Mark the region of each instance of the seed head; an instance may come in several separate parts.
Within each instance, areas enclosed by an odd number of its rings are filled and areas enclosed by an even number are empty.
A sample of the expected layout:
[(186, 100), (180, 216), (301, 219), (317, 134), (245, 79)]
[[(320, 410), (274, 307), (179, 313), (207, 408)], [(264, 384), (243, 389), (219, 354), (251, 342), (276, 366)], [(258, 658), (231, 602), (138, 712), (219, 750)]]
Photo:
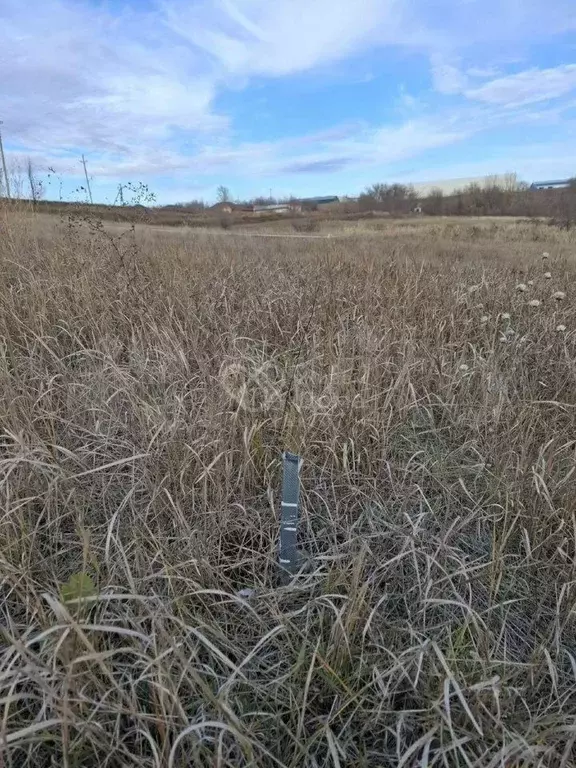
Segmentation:
[(480, 318), (480, 322), (482, 323), (486, 323), (489, 321), (489, 317), (488, 315), (484, 315)]
[(536, 299), (534, 299), (529, 302), (529, 306), (534, 307), (539, 307), (541, 303), (540, 300)]
[(466, 372), (469, 370), (469, 366), (466, 364), (464, 363), (459, 366), (460, 371), (465, 372)]
[(528, 286), (532, 286), (534, 285), (534, 281), (533, 280), (529, 280), (528, 282), (527, 280), (527, 284)]
[(543, 252), (542, 257), (542, 259), (548, 259), (549, 257), (549, 253), (547, 252)]
[(525, 292), (527, 289), (527, 285), (523, 283), (521, 283), (516, 286), (516, 290), (521, 292)]
[(503, 313), (501, 316), (503, 320), (510, 320), (510, 316), (511, 317), (509, 313)]
[(552, 298), (558, 301), (564, 300), (566, 296), (565, 292), (560, 291), (556, 291), (552, 296)]
[(559, 332), (565, 332), (566, 330), (566, 326), (562, 324), (560, 324), (556, 327), (556, 331)]
[(553, 278), (552, 277), (552, 274), (549, 272), (545, 272), (544, 274), (544, 278), (549, 279)]

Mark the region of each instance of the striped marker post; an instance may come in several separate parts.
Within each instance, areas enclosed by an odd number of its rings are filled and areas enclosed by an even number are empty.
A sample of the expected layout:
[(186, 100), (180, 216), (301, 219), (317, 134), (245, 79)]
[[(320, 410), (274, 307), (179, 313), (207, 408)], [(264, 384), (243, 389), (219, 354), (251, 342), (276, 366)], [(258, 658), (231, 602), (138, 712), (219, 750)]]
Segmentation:
[(292, 576), (298, 572), (300, 563), (300, 558), (297, 546), (297, 529), (299, 514), (299, 472), (301, 464), (301, 460), (299, 456), (286, 451), (283, 455), (283, 478), (279, 551), (280, 584), (289, 584)]

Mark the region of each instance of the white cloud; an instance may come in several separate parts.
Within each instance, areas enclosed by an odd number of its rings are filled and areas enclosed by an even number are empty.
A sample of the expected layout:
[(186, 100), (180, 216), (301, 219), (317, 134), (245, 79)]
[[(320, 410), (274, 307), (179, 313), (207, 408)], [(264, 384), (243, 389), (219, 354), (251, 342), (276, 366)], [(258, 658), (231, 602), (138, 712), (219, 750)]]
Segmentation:
[(474, 46), (479, 55), (476, 63), (485, 66), (487, 60), (494, 56), (511, 55), (510, 46), (534, 41), (541, 44), (554, 35), (571, 32), (576, 28), (576, 8), (571, 0), (466, 0), (434, 0), (434, 2), (418, 2), (418, 20), (421, 28), (426, 31), (426, 40), (431, 50), (447, 55)]
[(466, 73), (470, 78), (479, 78), (483, 79), (490, 78), (495, 78), (499, 74), (499, 70), (495, 67), (483, 66), (478, 66), (476, 67), (472, 67), (467, 70)]
[(507, 46), (534, 40), (541, 42), (554, 35), (576, 29), (576, 11), (571, 0), (554, 0), (552, 8), (547, 0), (523, 0), (521, 12), (517, 0), (438, 0), (431, 4), (421, 0), (255, 0), (160, 0), (166, 24), (171, 31), (209, 56), (221, 77), (235, 79), (253, 76), (280, 76), (302, 72), (340, 60), (373, 47), (391, 46), (402, 47), (431, 54), (437, 90), (442, 93), (457, 93), (467, 86), (466, 76), (451, 62), (467, 47), (482, 46), (481, 68), (471, 72), (475, 76), (482, 70), (488, 71), (485, 56), (496, 53), (500, 57)]
[(160, 35), (152, 17), (128, 11), (119, 17), (93, 7), (64, 0), (30, 0), (24, 13), (21, 0), (4, 0), (0, 6), (0, 48), (3, 62), (2, 81), (3, 99), (2, 112), (7, 134), (13, 141), (29, 147), (62, 147), (131, 153), (135, 145), (166, 139), (173, 127), (199, 131), (217, 126), (220, 122), (211, 112), (214, 84), (197, 54), (182, 46), (164, 32)]
[(466, 75), (456, 66), (443, 60), (441, 56), (433, 55), (431, 63), (432, 67), (432, 76), (434, 89), (441, 94), (450, 95), (460, 93), (466, 89), (468, 82)]
[(228, 147), (216, 146), (203, 148), (191, 161), (190, 171), (197, 174), (227, 174), (248, 176), (252, 178), (282, 174), (326, 174), (349, 168), (368, 168), (385, 165), (418, 156), (427, 150), (455, 143), (470, 134), (470, 129), (431, 119), (416, 119), (395, 125), (374, 129), (358, 128), (353, 135), (348, 130), (269, 142), (247, 143)]
[(576, 64), (570, 64), (547, 69), (539, 69), (535, 68), (512, 75), (495, 79), (477, 88), (467, 90), (465, 93), (468, 98), (491, 104), (514, 107), (546, 101), (564, 96), (576, 89)]
[(259, 75), (279, 76), (304, 71), (319, 65), (334, 61), (372, 45), (387, 43), (393, 44), (400, 38), (406, 40), (405, 30), (409, 6), (397, 0), (319, 0), (236, 0), (200, 0), (192, 4), (187, 0), (164, 0), (162, 7), (170, 30), (204, 51), (213, 59), (224, 75), (242, 76)]

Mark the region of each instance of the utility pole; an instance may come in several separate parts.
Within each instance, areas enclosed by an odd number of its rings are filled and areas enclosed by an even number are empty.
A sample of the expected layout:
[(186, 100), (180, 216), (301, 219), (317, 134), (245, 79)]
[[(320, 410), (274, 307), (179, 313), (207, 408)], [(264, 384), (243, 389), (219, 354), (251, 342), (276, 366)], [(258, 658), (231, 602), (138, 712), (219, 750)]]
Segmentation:
[(84, 169), (87, 187), (90, 203), (93, 204), (92, 194), (86, 166), (86, 161), (84, 155), (82, 155), (82, 162)]
[[(7, 171), (2, 139), (1, 130), (0, 133), (0, 153), (2, 165), (4, 183), (6, 190), (6, 196), (9, 200), (11, 196), (10, 191), (9, 180)], [(4, 121), (0, 121), (0, 125), (2, 125)]]

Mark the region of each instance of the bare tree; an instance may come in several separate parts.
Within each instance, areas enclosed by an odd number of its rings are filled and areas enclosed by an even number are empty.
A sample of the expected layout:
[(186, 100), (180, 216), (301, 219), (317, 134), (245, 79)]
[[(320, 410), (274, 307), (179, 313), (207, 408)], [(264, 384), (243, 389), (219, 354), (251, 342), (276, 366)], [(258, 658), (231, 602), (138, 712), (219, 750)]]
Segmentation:
[(221, 203), (230, 202), (231, 198), (231, 194), (229, 188), (223, 185), (220, 185), (217, 190), (217, 200)]
[(426, 202), (426, 211), (432, 215), (442, 215), (444, 210), (444, 194), (442, 188), (432, 188), (429, 193)]
[(502, 182), (504, 189), (508, 192), (516, 192), (520, 188), (520, 184), (517, 173), (513, 172), (509, 172), (504, 175)]
[(34, 204), (43, 198), (44, 190), (42, 181), (37, 178), (35, 169), (32, 160), (28, 157), (26, 165), (26, 172), (28, 180), (30, 192), (30, 198)]
[(391, 184), (376, 183), (364, 190), (359, 199), (360, 208), (365, 210), (369, 209), (384, 210), (394, 213), (407, 212), (411, 210), (418, 197), (414, 189), (411, 185), (406, 185), (397, 183)]

